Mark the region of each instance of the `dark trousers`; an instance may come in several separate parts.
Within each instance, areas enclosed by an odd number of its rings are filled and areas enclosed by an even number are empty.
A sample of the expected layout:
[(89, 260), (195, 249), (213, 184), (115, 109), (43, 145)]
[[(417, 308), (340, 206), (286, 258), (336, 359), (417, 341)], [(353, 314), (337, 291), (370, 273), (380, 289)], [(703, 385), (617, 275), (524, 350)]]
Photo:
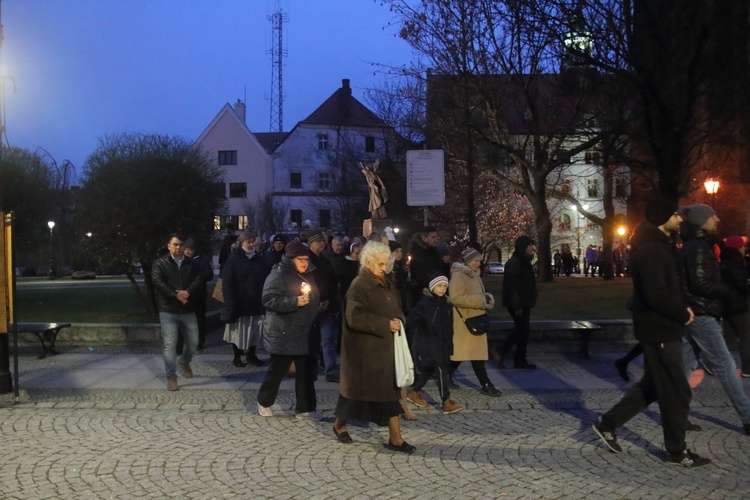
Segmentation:
[(202, 348), (205, 342), (207, 330), (206, 313), (207, 308), (206, 303), (206, 298), (197, 301), (195, 305), (195, 309), (196, 319), (198, 324), (199, 334), (198, 348)]
[(750, 313), (745, 312), (725, 316), (724, 319), (726, 323), (734, 332), (738, 338), (739, 342), (739, 348), (741, 360), (741, 371), (745, 374), (750, 374)]
[(450, 375), (450, 369), (446, 366), (424, 366), (419, 368), (419, 372), (415, 374), (415, 379), (411, 389), (415, 391), (420, 391), (433, 376), (435, 376), (442, 402), (444, 402), (450, 399), (449, 383)]
[(271, 407), (275, 402), (281, 382), (288, 373), (290, 366), (294, 361), (296, 369), (295, 382), (296, 402), (295, 413), (302, 413), (316, 411), (316, 398), (314, 382), (317, 371), (317, 358), (305, 355), (279, 355), (271, 354), (268, 369), (265, 375), (258, 393), (258, 404), (265, 407)]
[(685, 439), (691, 395), (691, 390), (684, 371), (681, 343), (676, 341), (657, 344), (642, 344), (643, 349), (645, 370), (642, 379), (632, 387), (616, 405), (602, 416), (601, 420), (605, 429), (613, 430), (623, 425), (653, 402), (657, 400), (661, 414), (665, 448), (671, 454), (682, 453), (686, 448)]
[(502, 345), (500, 351), (501, 356), (505, 356), (515, 345), (516, 349), (513, 361), (517, 363), (526, 361), (527, 355), (527, 348), (530, 332), (530, 308), (522, 308), (522, 314), (518, 316), (514, 314), (514, 310), (507, 308), (514, 322), (514, 329)]
[[(484, 360), (472, 360), (471, 363), (475, 374), (478, 380), (482, 387), (491, 382), (487, 374), (486, 368)], [(460, 365), (461, 361), (451, 361), (449, 368), (449, 375), (452, 377), (455, 372)]]

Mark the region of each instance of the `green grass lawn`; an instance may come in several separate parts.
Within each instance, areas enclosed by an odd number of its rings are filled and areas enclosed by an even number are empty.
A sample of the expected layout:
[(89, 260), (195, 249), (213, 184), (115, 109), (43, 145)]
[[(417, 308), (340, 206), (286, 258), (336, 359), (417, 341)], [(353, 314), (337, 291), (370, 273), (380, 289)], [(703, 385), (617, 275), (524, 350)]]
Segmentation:
[[(45, 284), (37, 280), (34, 284), (39, 288), (31, 289), (19, 285), (16, 300), (18, 322), (61, 322), (96, 323), (119, 322), (125, 323), (158, 322), (158, 317), (147, 312), (137, 295), (130, 287), (102, 288), (88, 288), (74, 282), (65, 283), (65, 288), (45, 289)], [(583, 319), (611, 319), (630, 318), (630, 313), (625, 308), (625, 304), (632, 293), (632, 284), (629, 278), (606, 281), (601, 279), (559, 278), (553, 283), (538, 283), (539, 297), (537, 306), (532, 313), (532, 319), (558, 319), (562, 320)], [(487, 290), (496, 296), (497, 305), (490, 315), (498, 319), (509, 320), (509, 315), (501, 305), (502, 278), (493, 276), (485, 280)], [(220, 307), (220, 303), (209, 298), (209, 311)], [(209, 297), (213, 289), (214, 282), (207, 285)], [(19, 284), (32, 284), (19, 279)]]

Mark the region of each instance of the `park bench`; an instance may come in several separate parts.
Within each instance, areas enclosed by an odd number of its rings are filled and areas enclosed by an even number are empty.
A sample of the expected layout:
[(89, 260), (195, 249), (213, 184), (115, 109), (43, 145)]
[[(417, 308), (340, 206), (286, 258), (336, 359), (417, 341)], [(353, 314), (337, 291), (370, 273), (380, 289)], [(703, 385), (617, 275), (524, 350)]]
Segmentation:
[[(71, 323), (17, 323), (17, 333), (31, 333), (37, 336), (42, 346), (42, 353), (37, 359), (44, 359), (47, 354), (54, 355), (59, 354), (55, 349), (55, 344), (57, 336), (62, 329), (72, 326)], [(45, 344), (49, 341), (49, 347)]]
[[(590, 335), (592, 331), (599, 331), (603, 330), (602, 326), (589, 321), (577, 320), (568, 321), (566, 320), (537, 320), (530, 323), (532, 333), (536, 332), (542, 334), (554, 332), (574, 332), (578, 334), (579, 342), (579, 355), (586, 359), (590, 358), (588, 347)], [(488, 335), (488, 343), (497, 347), (502, 343), (510, 332), (514, 329), (514, 325), (513, 321), (491, 321), (490, 331)], [(490, 352), (497, 352), (494, 348)]]

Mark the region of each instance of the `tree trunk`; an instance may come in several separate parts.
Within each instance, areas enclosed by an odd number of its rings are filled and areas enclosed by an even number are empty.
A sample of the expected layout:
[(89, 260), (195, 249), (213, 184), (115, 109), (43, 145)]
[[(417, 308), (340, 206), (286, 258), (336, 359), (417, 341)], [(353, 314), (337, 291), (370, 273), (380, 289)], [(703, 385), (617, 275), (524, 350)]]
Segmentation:
[(538, 279), (541, 282), (550, 282), (554, 280), (551, 264), (552, 260), (551, 245), (551, 233), (552, 225), (546, 202), (546, 197), (543, 189), (534, 193), (531, 202), (535, 217), (535, 222), (537, 231)]

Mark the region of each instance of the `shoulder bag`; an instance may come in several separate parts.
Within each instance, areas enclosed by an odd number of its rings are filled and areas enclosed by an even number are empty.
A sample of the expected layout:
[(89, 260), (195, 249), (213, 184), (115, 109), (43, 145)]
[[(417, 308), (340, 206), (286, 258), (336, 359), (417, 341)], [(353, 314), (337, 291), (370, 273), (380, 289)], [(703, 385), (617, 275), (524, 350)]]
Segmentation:
[(478, 336), (488, 333), (490, 328), (490, 317), (485, 313), (469, 318), (464, 318), (458, 307), (454, 306), (456, 311), (457, 312), (471, 334)]

